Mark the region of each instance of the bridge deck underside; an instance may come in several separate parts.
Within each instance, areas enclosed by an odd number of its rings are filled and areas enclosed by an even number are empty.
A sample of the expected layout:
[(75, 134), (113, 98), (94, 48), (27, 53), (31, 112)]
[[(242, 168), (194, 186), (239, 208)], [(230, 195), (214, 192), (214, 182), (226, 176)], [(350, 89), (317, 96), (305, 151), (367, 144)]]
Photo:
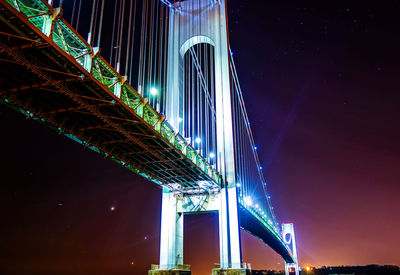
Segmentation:
[(248, 232), (261, 240), (275, 251), (288, 263), (293, 263), (293, 259), (292, 256), (283, 244), (281, 240), (276, 237), (273, 232), (268, 229), (252, 214), (244, 207), (241, 204), (239, 207), (239, 222), (241, 227)]
[(151, 179), (161, 184), (178, 184), (187, 190), (198, 189), (196, 182), (201, 181), (213, 182), (211, 178), (182, 153), (174, 149), (173, 145), (118, 98), (84, 69), (72, 58), (60, 49), (38, 30), (29, 25), (29, 21), (19, 15), (0, 1), (0, 87), (1, 101), (57, 130), (61, 133), (74, 136), (87, 146), (124, 165), (138, 173), (144, 174)]

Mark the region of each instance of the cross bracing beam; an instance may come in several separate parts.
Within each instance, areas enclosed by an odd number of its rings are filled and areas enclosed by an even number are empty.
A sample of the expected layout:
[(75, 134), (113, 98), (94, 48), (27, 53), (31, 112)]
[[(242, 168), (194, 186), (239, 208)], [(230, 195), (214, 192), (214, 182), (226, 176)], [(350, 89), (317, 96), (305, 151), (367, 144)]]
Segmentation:
[[(106, 141), (102, 143), (103, 145), (110, 144), (121, 143), (130, 144), (134, 144), (131, 139), (121, 139), (117, 140), (112, 140)], [(154, 135), (148, 135), (140, 133), (129, 132), (130, 134), (134, 136), (138, 136), (146, 138), (151, 138), (149, 139), (156, 138), (156, 136)], [(111, 128), (110, 130), (114, 131), (116, 130)]]
[[(77, 106), (75, 107), (63, 108), (50, 111), (49, 110), (49, 114), (55, 114), (65, 112), (69, 112), (80, 111), (88, 108), (86, 107), (81, 106)], [(111, 103), (107, 104), (100, 104), (92, 105), (89, 107), (100, 107), (109, 106)]]
[[(126, 153), (129, 155), (133, 155), (146, 154), (150, 153), (147, 151), (134, 151), (136, 152), (132, 152)], [(174, 150), (170, 148), (166, 148), (158, 147), (158, 149), (157, 150), (161, 152), (164, 151), (168, 152), (169, 151)]]
[(97, 125), (95, 126), (89, 126), (81, 128), (76, 129), (77, 132), (85, 131), (96, 130), (108, 130), (112, 129), (108, 127), (103, 125)]

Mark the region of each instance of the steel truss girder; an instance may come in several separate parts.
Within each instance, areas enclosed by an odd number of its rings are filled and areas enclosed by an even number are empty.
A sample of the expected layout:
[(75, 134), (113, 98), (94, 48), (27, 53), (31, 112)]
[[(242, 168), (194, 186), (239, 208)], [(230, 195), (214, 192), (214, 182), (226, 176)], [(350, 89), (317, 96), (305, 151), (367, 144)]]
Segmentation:
[[(100, 50), (97, 48), (92, 48), (61, 16), (61, 10), (53, 8), (45, 2), (41, 0), (33, 0), (26, 3), (26, 8), (32, 7), (37, 16), (30, 16), (33, 14), (26, 14), (26, 9), (21, 9), (17, 1), (12, 2), (4, 0), (0, 0), (0, 4), (3, 8), (3, 12), (15, 21), (18, 21), (18, 34), (25, 33), (27, 37), (33, 37), (35, 41), (39, 40), (52, 48), (52, 52), (62, 58), (55, 59), (53, 57), (51, 61), (63, 66), (58, 60), (66, 59), (67, 63), (73, 66), (74, 71), (79, 67), (80, 72), (83, 67), (86, 70), (79, 76), (88, 80), (93, 84), (94, 83), (105, 85), (105, 95), (110, 92), (120, 98), (119, 104), (123, 103), (133, 109), (130, 113), (139, 116), (140, 120), (144, 120), (151, 128), (157, 132), (158, 138), (165, 139), (168, 145), (175, 147), (174, 149), (184, 156), (186, 162), (192, 162), (197, 175), (201, 174), (203, 177), (207, 177), (217, 185), (221, 185), (221, 178), (216, 170), (209, 164), (205, 158), (192, 150), (186, 150), (186, 147), (193, 149), (190, 144), (180, 144), (182, 138), (178, 133), (179, 141), (173, 134), (173, 130), (168, 122), (164, 121), (163, 117), (147, 104), (146, 99), (142, 98), (129, 84), (126, 84), (126, 79), (118, 74), (100, 55)], [(64, 94), (57, 89), (53, 89), (42, 87), (43, 90)], [(121, 121), (128, 121), (123, 118), (107, 116), (109, 119)], [(38, 17), (46, 17), (44, 21), (34, 21)], [(83, 99), (88, 97), (83, 95), (75, 94), (75, 96)], [(10, 25), (11, 21), (3, 21)], [(103, 99), (92, 99), (101, 101)], [(89, 114), (82, 111), (83, 114)], [(139, 101), (139, 105), (135, 104)], [(178, 173), (181, 173), (178, 168)]]
[[(91, 111), (86, 114), (96, 115), (102, 119), (105, 123), (108, 128), (116, 130), (117, 132), (121, 132), (129, 138), (126, 139), (135, 144), (143, 144), (142, 148), (145, 148), (147, 152), (154, 156), (155, 155), (159, 158), (163, 158), (156, 152), (155, 152), (132, 136), (135, 133), (131, 133), (125, 130), (114, 123), (109, 119), (120, 119), (115, 117), (110, 117), (110, 118), (106, 115), (99, 113), (97, 109), (96, 111), (94, 106), (86, 103), (81, 99), (79, 95), (76, 95), (68, 90), (68, 89), (64, 84), (59, 81), (51, 79), (51, 77), (42, 71), (36, 66), (25, 59), (23, 55), (19, 55), (19, 51), (12, 49), (8, 47), (2, 43), (0, 43), (0, 48), (4, 51), (8, 53), (13, 59), (23, 65), (30, 70), (30, 71), (44, 80), (51, 86), (56, 88), (55, 92), (65, 94), (75, 102), (81, 105), (82, 108)], [(159, 171), (154, 172), (144, 168), (142, 164), (131, 162), (127, 162), (127, 163), (136, 167), (140, 167), (140, 169), (151, 177), (156, 178), (160, 178)], [(172, 171), (181, 171), (180, 176), (174, 176), (174, 178), (180, 177), (185, 178), (192, 178), (189, 174), (182, 171), (183, 170), (178, 169), (170, 162), (163, 162), (168, 166), (174, 166), (169, 169)], [(75, 132), (74, 129), (64, 129), (71, 132)], [(196, 182), (195, 178), (190, 179), (194, 182)], [(106, 150), (102, 149), (102, 151), (108, 154)]]
[[(77, 138), (82, 141), (82, 145), (88, 147), (93, 146), (99, 149), (99, 153), (101, 153), (106, 157), (114, 155), (113, 149), (109, 150), (107, 148), (103, 147), (100, 149), (99, 145), (97, 144), (90, 143), (90, 139), (86, 138), (81, 134), (77, 133), (75, 129), (71, 128), (64, 127), (64, 129), (61, 134), (65, 132), (72, 133)], [(64, 123), (55, 120), (54, 117), (50, 116), (45, 116), (45, 114), (39, 114), (54, 127), (57, 127)], [(117, 156), (120, 160), (126, 163), (125, 167), (131, 165), (138, 168), (139, 164), (135, 162), (133, 162), (129, 159), (125, 157), (125, 154), (121, 154)], [(140, 167), (140, 171), (147, 174), (148, 175), (152, 178), (158, 178), (157, 174), (150, 170), (146, 169), (146, 167)], [(25, 108), (25, 109), (29, 109), (29, 103), (23, 104), (20, 102), (16, 102), (12, 101), (16, 104)], [(87, 140), (86, 142), (83, 140)]]
[[(4, 50), (7, 54), (22, 65), (23, 65), (28, 69), (34, 74), (46, 81), (52, 86), (71, 99), (76, 103), (85, 109), (90, 110), (93, 115), (95, 115), (105, 122), (104, 123), (122, 134), (127, 137), (127, 140), (149, 151), (155, 158), (162, 159), (162, 157), (159, 153), (152, 150), (145, 144), (137, 138), (117, 124), (111, 120), (94, 107), (88, 104), (78, 97), (73, 93), (62, 83), (56, 80), (54, 80), (35, 65), (33, 64), (17, 51), (0, 42), (0, 49)], [(185, 173), (178, 167), (169, 163), (164, 163), (169, 166), (176, 171), (178, 171), (182, 176), (186, 176), (191, 177)], [(193, 182), (196, 179), (192, 178)]]

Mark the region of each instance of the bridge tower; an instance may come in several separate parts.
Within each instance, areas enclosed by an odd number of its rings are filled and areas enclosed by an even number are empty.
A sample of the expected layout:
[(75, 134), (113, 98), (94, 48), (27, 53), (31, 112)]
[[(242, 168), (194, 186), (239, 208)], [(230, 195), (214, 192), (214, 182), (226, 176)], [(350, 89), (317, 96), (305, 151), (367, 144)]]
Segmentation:
[(283, 223), (282, 226), (282, 235), (284, 242), (288, 245), (291, 250), (293, 255), (294, 263), (285, 263), (285, 271), (286, 275), (292, 274), (294, 269), (295, 275), (299, 275), (299, 268), (298, 263), (297, 252), (295, 236), (294, 231), (294, 227), (292, 223)]
[[(166, 189), (163, 190), (162, 205), (160, 252), (160, 270), (185, 269), (183, 265), (183, 216), (194, 212), (211, 211), (218, 212), (219, 222), (220, 268), (213, 270), (214, 274), (219, 274), (220, 270), (232, 270), (246, 272), (242, 267), (238, 205), (236, 182), (234, 141), (231, 98), (230, 57), (228, 35), (226, 0), (187, 0), (178, 2), (170, 9), (169, 18), (169, 27), (166, 102), (166, 108), (165, 112), (169, 123), (178, 131), (182, 130), (182, 116), (185, 116), (183, 103), (185, 90), (182, 83), (185, 53), (198, 44), (207, 44), (213, 48), (214, 78), (215, 98), (216, 144), (215, 153), (218, 163), (218, 170), (222, 177), (223, 185), (219, 191), (211, 194), (187, 195), (178, 195)], [(181, 274), (187, 274), (183, 270)]]

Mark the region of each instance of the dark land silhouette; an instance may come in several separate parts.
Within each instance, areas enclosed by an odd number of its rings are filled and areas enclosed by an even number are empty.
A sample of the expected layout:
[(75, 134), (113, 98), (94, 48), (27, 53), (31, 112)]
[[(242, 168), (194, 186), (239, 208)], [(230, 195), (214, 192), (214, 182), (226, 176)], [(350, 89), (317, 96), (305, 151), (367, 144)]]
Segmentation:
[[(299, 274), (306, 275), (339, 275), (343, 274), (364, 275), (395, 275), (400, 274), (400, 268), (395, 265), (369, 265), (365, 266), (343, 266), (327, 267), (313, 268), (309, 271), (303, 270)], [(254, 275), (284, 275), (285, 273), (284, 271), (264, 270), (253, 270), (252, 273)]]

